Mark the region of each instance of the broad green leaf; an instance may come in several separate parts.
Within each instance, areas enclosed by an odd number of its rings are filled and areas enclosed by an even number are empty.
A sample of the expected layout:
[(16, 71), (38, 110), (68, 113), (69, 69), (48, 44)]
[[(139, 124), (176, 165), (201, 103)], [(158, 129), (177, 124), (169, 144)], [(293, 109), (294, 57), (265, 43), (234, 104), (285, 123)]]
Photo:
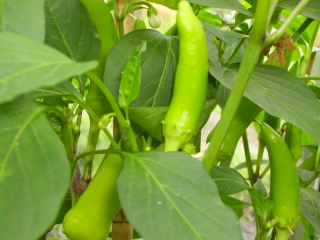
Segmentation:
[[(300, 14), (308, 17), (313, 19), (320, 20), (320, 0), (310, 0), (310, 1), (303, 9), (300, 13)], [(283, 1), (279, 1), (277, 7), (283, 8), (285, 9), (292, 10), (297, 6), (300, 1), (301, 0), (281, 0)]]
[(314, 190), (315, 189), (305, 188), (301, 188), (300, 191), (300, 211), (302, 214), (309, 222), (315, 229), (318, 232), (320, 232), (320, 203), (320, 193)]
[(249, 184), (247, 182), (239, 172), (229, 167), (218, 166), (214, 166), (210, 173), (210, 175), (214, 180), (219, 190), (220, 197), (224, 197), (233, 194), (238, 193), (250, 188)]
[(127, 111), (131, 102), (137, 98), (139, 94), (140, 90), (141, 76), (140, 71), (141, 73), (140, 66), (140, 54), (146, 50), (146, 42), (143, 42), (132, 54), (129, 58), (122, 73), (122, 77), (120, 83), (118, 100), (120, 107)]
[(0, 103), (3, 102), (9, 101), (17, 96), (40, 87), (46, 87), (53, 86), (63, 81), (72, 76), (80, 74), (93, 68), (97, 65), (96, 61), (77, 63), (74, 62), (58, 51), (38, 42), (25, 37), (24, 36), (10, 33), (0, 33)]
[(100, 40), (97, 38), (96, 29), (90, 18), (90, 17), (85, 8), (78, 0), (45, 0), (46, 28), (46, 34), (45, 43), (60, 51), (73, 60), (78, 62), (92, 60), (97, 58), (100, 48)]
[(0, 106), (1, 111), (0, 116), (0, 132), (1, 136), (0, 141), (0, 213), (0, 225), (1, 239), (15, 239), (24, 240), (37, 239), (51, 227), (58, 213), (61, 204), (69, 185), (70, 166), (66, 154), (65, 149), (60, 140), (52, 130), (43, 112), (43, 108), (38, 106), (30, 100), (22, 99), (24, 100), (7, 103)]
[(223, 30), (220, 28), (212, 25), (208, 23), (202, 22), (202, 24), (206, 30), (213, 34), (215, 36), (220, 39), (224, 42), (230, 45), (235, 43), (239, 40), (244, 39), (242, 38), (246, 38), (250, 37), (248, 35), (240, 34), (238, 33), (225, 30)]
[(0, 0), (0, 32), (8, 32), (20, 34), (41, 42), (44, 42), (45, 36), (45, 23), (44, 0), (21, 0), (17, 1), (9, 0)]
[(248, 190), (251, 196), (252, 200), (252, 204), (258, 215), (264, 219), (265, 220), (270, 216), (271, 212), (273, 209), (273, 204), (271, 200), (267, 198), (267, 192), (263, 184), (259, 178), (258, 181), (254, 184), (253, 188), (252, 188)]
[(142, 30), (137, 30), (125, 35), (114, 47), (110, 52), (107, 59), (106, 68), (104, 79), (105, 83), (112, 93), (115, 99), (118, 99), (120, 83), (122, 72), (128, 59), (135, 50), (143, 41), (147, 41), (146, 51), (141, 54), (141, 87), (139, 96), (130, 104), (130, 108), (147, 107), (157, 107), (168, 106), (171, 100), (175, 75), (175, 71), (178, 61), (178, 43), (176, 37), (169, 37), (162, 34), (155, 30), (147, 29)]
[[(320, 122), (320, 105), (317, 98), (308, 87), (304, 84), (294, 75), (279, 67), (268, 65), (257, 65), (247, 86), (244, 96), (248, 98), (270, 114), (285, 120), (293, 124), (312, 136), (318, 142), (320, 142), (320, 130), (319, 126)], [(209, 68), (211, 74), (227, 88), (231, 89), (234, 83), (237, 74), (235, 68), (231, 69), (224, 67), (215, 66), (211, 64)]]
[(233, 239), (242, 239), (238, 221), (232, 210), (223, 204), (220, 199), (218, 191), (214, 183), (200, 162), (189, 155), (182, 152), (144, 152), (140, 153), (124, 153), (125, 157), (125, 164), (118, 180), (118, 189), (121, 203), (125, 213), (133, 227), (139, 232), (144, 239), (155, 240), (182, 239), (206, 239), (210, 240)]
[[(162, 122), (164, 118), (167, 111), (168, 107), (142, 107), (140, 108), (135, 108), (129, 109), (129, 115), (130, 119), (140, 127), (149, 133), (153, 137), (162, 142), (163, 141), (162, 126)], [(203, 112), (200, 118), (198, 126), (196, 132), (200, 131), (207, 121), (212, 111), (217, 104), (217, 99), (212, 99), (206, 101)]]
[[(189, 0), (190, 3), (192, 3), (210, 7), (218, 8), (235, 10), (239, 12), (241, 12), (249, 16), (252, 16), (251, 12), (250, 12), (236, 0), (214, 0), (216, 1), (208, 0)], [(178, 4), (181, 0), (150, 0), (150, 2), (153, 2), (161, 4), (173, 9), (177, 9), (178, 8)]]

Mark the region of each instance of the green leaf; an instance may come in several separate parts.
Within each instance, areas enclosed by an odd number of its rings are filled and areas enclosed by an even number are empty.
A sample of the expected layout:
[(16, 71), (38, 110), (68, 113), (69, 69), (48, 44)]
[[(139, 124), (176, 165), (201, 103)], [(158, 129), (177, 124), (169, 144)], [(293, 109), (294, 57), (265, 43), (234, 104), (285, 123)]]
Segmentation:
[(80, 74), (93, 68), (97, 65), (96, 61), (85, 62), (81, 63), (76, 63), (71, 60), (61, 53), (43, 44), (20, 35), (9, 33), (0, 33), (0, 103), (12, 100), (15, 97), (21, 94), (29, 92), (34, 89), (41, 87), (46, 87), (53, 86), (63, 81), (72, 76)]
[(8, 32), (20, 34), (41, 42), (44, 42), (45, 34), (45, 25), (44, 0), (21, 0), (17, 1), (7, 0), (0, 0), (0, 32)]
[(140, 153), (124, 153), (125, 157), (125, 164), (118, 180), (118, 188), (121, 204), (130, 222), (143, 238), (151, 240), (184, 239), (206, 239), (210, 240), (233, 239), (242, 239), (238, 221), (232, 210), (224, 205), (220, 199), (218, 191), (214, 183), (201, 163), (196, 159), (182, 152), (144, 152)]
[[(309, 2), (300, 13), (300, 14), (313, 19), (320, 20), (320, 0), (310, 0)], [(299, 4), (300, 0), (281, 0), (283, 1), (279, 1), (277, 7), (283, 8), (285, 9), (292, 10)]]
[[(158, 141), (162, 142), (163, 140), (162, 126), (162, 122), (164, 118), (167, 111), (168, 107), (143, 107), (137, 108), (129, 109), (130, 120), (149, 133), (153, 137), (157, 139)], [(214, 109), (218, 102), (216, 99), (212, 99), (206, 101), (201, 117), (200, 117), (196, 132), (200, 131), (207, 121), (213, 109)]]
[(259, 178), (258, 181), (254, 184), (253, 188), (252, 188), (248, 190), (251, 196), (252, 200), (252, 204), (258, 215), (264, 219), (265, 221), (270, 216), (273, 209), (273, 204), (271, 200), (267, 198), (267, 192), (263, 184)]
[(51, 227), (58, 213), (61, 204), (69, 185), (70, 168), (64, 147), (59, 139), (51, 128), (43, 112), (43, 108), (28, 100), (24, 99), (23, 100), (8, 103), (1, 105), (0, 128), (1, 137), (0, 140), (0, 212), (0, 230), (2, 239), (15, 239), (24, 240), (37, 239)]
[(233, 194), (238, 193), (250, 188), (249, 184), (247, 182), (239, 172), (229, 167), (218, 166), (214, 166), (210, 173), (210, 175), (214, 180), (219, 190), (220, 197), (224, 197)]
[(207, 31), (208, 31), (215, 36), (220, 39), (224, 42), (230, 45), (231, 45), (244, 38), (248, 38), (249, 37), (248, 35), (240, 34), (238, 33), (225, 30), (223, 30), (220, 28), (212, 25), (208, 23), (202, 22), (202, 24)]
[(46, 28), (46, 32), (45, 43), (58, 50), (73, 60), (78, 62), (92, 60), (97, 58), (100, 48), (100, 41), (97, 37), (95, 25), (93, 24), (87, 11), (83, 5), (77, 0), (45, 0)]
[(315, 189), (305, 188), (301, 188), (300, 191), (300, 211), (304, 217), (308, 220), (310, 224), (314, 227), (317, 232), (320, 232), (320, 220), (319, 222), (320, 216), (320, 193), (314, 190)]
[(122, 73), (122, 77), (120, 83), (119, 94), (118, 98), (119, 106), (125, 110), (127, 111), (131, 102), (137, 98), (139, 94), (140, 90), (141, 77), (140, 70), (140, 54), (146, 50), (146, 42), (144, 42), (140, 45), (139, 45), (129, 58)]
[[(241, 12), (249, 16), (252, 16), (252, 13), (250, 12), (236, 0), (214, 0), (216, 1), (208, 0), (189, 0), (190, 3), (192, 3), (205, 6), (217, 8), (228, 9), (235, 10), (239, 12)], [(177, 9), (178, 8), (178, 4), (181, 0), (150, 0), (150, 2), (153, 2), (161, 4), (173, 9)]]
[[(320, 122), (320, 105), (317, 98), (307, 86), (300, 81), (297, 77), (285, 70), (279, 67), (268, 65), (257, 65), (254, 70), (245, 92), (244, 96), (248, 98), (270, 114), (285, 120), (293, 124), (313, 137), (318, 142), (320, 142), (320, 130), (319, 126)], [(237, 72), (235, 68), (231, 69), (224, 67), (215, 66), (211, 64), (209, 67), (210, 73), (226, 87), (231, 89), (234, 83)]]
[(233, 210), (239, 218), (243, 215), (243, 207), (246, 206), (250, 206), (251, 204), (244, 202), (236, 198), (235, 198), (228, 196), (226, 196), (221, 198), (221, 200), (228, 206), (233, 209)]
[(302, 160), (304, 161), (300, 164), (299, 168), (310, 171), (315, 171), (316, 164), (316, 160), (317, 150), (318, 147), (313, 145), (308, 145), (310, 146), (304, 146)]
[(112, 93), (115, 99), (118, 99), (120, 82), (122, 75), (121, 73), (123, 70), (127, 61), (131, 55), (142, 42), (146, 40), (147, 44), (146, 51), (141, 54), (141, 87), (139, 96), (130, 104), (130, 108), (147, 107), (159, 107), (168, 106), (171, 100), (175, 75), (175, 71), (178, 60), (178, 45), (176, 37), (169, 37), (162, 34), (155, 30), (147, 29), (137, 30), (125, 35), (114, 47), (110, 52), (107, 59), (104, 81), (106, 85)]

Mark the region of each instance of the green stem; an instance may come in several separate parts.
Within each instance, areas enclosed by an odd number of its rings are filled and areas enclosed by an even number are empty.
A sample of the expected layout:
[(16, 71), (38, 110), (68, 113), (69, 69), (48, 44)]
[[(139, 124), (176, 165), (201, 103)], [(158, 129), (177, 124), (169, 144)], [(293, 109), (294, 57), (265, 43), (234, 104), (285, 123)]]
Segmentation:
[[(100, 120), (100, 119), (92, 109), (84, 102), (78, 100), (78, 99), (72, 97), (68, 97), (72, 100), (78, 103), (82, 108), (86, 110), (86, 111), (92, 120), (94, 120), (97, 125)], [(106, 135), (115, 149), (120, 149), (120, 147), (117, 143), (113, 138), (109, 131), (106, 129), (103, 130), (103, 131)]]
[(277, 40), (284, 34), (286, 30), (292, 22), (301, 11), (306, 5), (310, 0), (301, 0), (299, 3), (291, 13), (290, 15), (279, 29), (268, 37), (265, 42), (263, 46), (264, 47), (266, 47)]
[(261, 180), (266, 174), (269, 170), (270, 169), (270, 165), (268, 164), (264, 170), (260, 175), (261, 176), (259, 176)]
[(295, 32), (292, 36), (292, 42), (294, 43), (300, 38), (302, 34), (314, 20), (315, 19), (307, 18)]
[(310, 59), (312, 52), (313, 47), (319, 30), (320, 22), (320, 21), (316, 21), (313, 31), (308, 44), (308, 47), (303, 57), (303, 59), (300, 68), (300, 76), (304, 76), (307, 72), (307, 67), (308, 69)]
[(135, 151), (139, 151), (138, 145), (136, 139), (136, 138), (129, 122), (124, 117), (118, 105), (113, 96), (109, 90), (104, 84), (98, 76), (90, 71), (89, 71), (85, 73), (85, 74), (94, 81), (96, 85), (100, 88), (102, 92), (106, 97), (113, 110), (116, 115), (119, 122), (120, 126), (126, 129), (127, 129), (128, 133), (132, 146), (132, 150)]
[(227, 102), (220, 120), (214, 133), (213, 134), (211, 139), (215, 139), (215, 142), (210, 141), (210, 145), (205, 153), (203, 160), (203, 163), (207, 171), (210, 171), (214, 164), (216, 164), (218, 154), (229, 127), (231, 124), (232, 120), (235, 115), (240, 103), (242, 97), (252, 72), (253, 72), (255, 65), (260, 55), (264, 41), (266, 30), (267, 29), (269, 12), (273, 12), (275, 5), (277, 1), (273, 0), (266, 0), (258, 2), (256, 13), (255, 23), (253, 27), (251, 37), (241, 65), (234, 85)]
[(102, 149), (104, 150), (96, 150), (80, 154), (75, 157), (75, 162), (79, 161), (82, 158), (94, 155), (103, 154), (119, 154), (120, 156), (121, 152), (120, 151), (107, 149)]
[(258, 151), (257, 160), (256, 167), (255, 176), (258, 177), (259, 177), (260, 173), (260, 169), (262, 162), (263, 154), (265, 146), (263, 140), (260, 140), (259, 143)]
[(310, 179), (302, 183), (301, 187), (304, 188), (308, 187), (319, 175), (320, 174), (320, 170), (317, 170), (310, 178)]
[(232, 61), (243, 45), (247, 39), (248, 38), (243, 38), (237, 46), (235, 50), (234, 50), (232, 54), (229, 58), (225, 63), (225, 65), (229, 65)]
[(305, 82), (307, 81), (314, 80), (320, 80), (320, 77), (312, 76), (304, 76), (302, 78), (302, 76), (298, 78)]
[(247, 133), (245, 132), (242, 137), (243, 141), (243, 143), (245, 155), (246, 164), (249, 178), (249, 180), (251, 184), (252, 187), (254, 183), (254, 176), (252, 164), (252, 160), (250, 154), (249, 145), (247, 135)]

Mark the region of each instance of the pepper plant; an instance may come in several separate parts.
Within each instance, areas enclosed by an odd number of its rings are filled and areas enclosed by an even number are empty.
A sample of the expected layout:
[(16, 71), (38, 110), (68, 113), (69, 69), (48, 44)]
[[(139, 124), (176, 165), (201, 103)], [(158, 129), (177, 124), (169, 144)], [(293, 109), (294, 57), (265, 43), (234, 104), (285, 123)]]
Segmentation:
[[(53, 239), (49, 232), (56, 226), (63, 226), (64, 238), (77, 240), (132, 239), (142, 238), (148, 240), (174, 239), (243, 240), (240, 221), (245, 209), (253, 209), (256, 231), (250, 239), (262, 240), (317, 239), (320, 232), (320, 187), (318, 179), (320, 171), (320, 115), (319, 60), (317, 36), (319, 32), (320, 0), (195, 0), (149, 1), (113, 0), (1, 0), (0, 5), (0, 235), (3, 240)], [(160, 19), (155, 3), (177, 10), (177, 18), (167, 30), (157, 30), (167, 19)], [(211, 113), (222, 108), (221, 118), (207, 136), (207, 147), (201, 149), (201, 135)], [(259, 144), (256, 157), (246, 132), (250, 124), (254, 126)], [(232, 160), (241, 137), (245, 154), (236, 162)], [(134, 16), (144, 8), (147, 12), (146, 20)], [(232, 19), (222, 15), (228, 11), (232, 12)]]

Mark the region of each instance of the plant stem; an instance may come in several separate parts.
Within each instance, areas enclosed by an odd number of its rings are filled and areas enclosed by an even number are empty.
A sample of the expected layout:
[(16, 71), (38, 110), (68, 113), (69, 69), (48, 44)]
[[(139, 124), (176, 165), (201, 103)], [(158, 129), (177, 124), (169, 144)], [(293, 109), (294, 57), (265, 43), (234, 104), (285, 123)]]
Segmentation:
[(306, 5), (310, 0), (301, 0), (299, 3), (291, 13), (282, 26), (275, 32), (268, 37), (265, 42), (263, 47), (266, 47), (277, 40), (284, 34), (286, 30), (292, 22), (301, 11)]
[(292, 40), (294, 44), (298, 39), (299, 39), (302, 34), (314, 20), (315, 19), (307, 18), (295, 32), (292, 36)]
[(320, 80), (320, 77), (312, 76), (304, 76), (306, 77), (301, 76), (301, 77), (298, 78), (304, 81), (315, 80)]
[(243, 141), (243, 143), (245, 154), (246, 164), (248, 172), (249, 180), (252, 187), (254, 183), (254, 176), (252, 164), (252, 160), (250, 154), (249, 146), (248, 142), (247, 133), (245, 132), (242, 137)]
[(304, 76), (307, 72), (307, 67), (308, 69), (310, 59), (312, 52), (313, 47), (315, 42), (315, 40), (317, 36), (320, 24), (320, 21), (316, 21), (313, 31), (308, 44), (308, 47), (303, 57), (303, 59), (300, 68), (300, 76)]
[(277, 1), (273, 0), (266, 0), (258, 2), (256, 13), (255, 23), (253, 27), (251, 37), (241, 65), (234, 85), (227, 102), (220, 120), (215, 131), (210, 139), (215, 139), (214, 143), (211, 140), (209, 146), (205, 154), (203, 159), (203, 163), (207, 171), (210, 171), (214, 164), (216, 164), (216, 160), (217, 156), (232, 120), (239, 106), (241, 98), (245, 90), (250, 77), (253, 70), (262, 50), (262, 47), (264, 42), (266, 30), (267, 29), (269, 12), (273, 12)]
[(255, 175), (257, 179), (260, 175), (260, 169), (262, 162), (263, 154), (265, 146), (262, 139), (261, 141), (260, 139), (259, 143), (258, 152), (257, 159), (256, 168)]
[(101, 90), (106, 97), (109, 102), (110, 105), (116, 115), (119, 122), (120, 126), (126, 129), (127, 129), (128, 133), (132, 146), (132, 150), (135, 151), (139, 151), (139, 150), (134, 133), (129, 122), (124, 117), (117, 103), (113, 97), (113, 96), (109, 90), (104, 84), (98, 76), (90, 71), (89, 71), (85, 73), (85, 74), (92, 79), (95, 83)]
[(305, 182), (302, 182), (304, 183), (300, 186), (303, 188), (306, 188), (307, 187), (319, 176), (320, 172), (320, 170), (317, 170), (310, 178), (310, 179)]

